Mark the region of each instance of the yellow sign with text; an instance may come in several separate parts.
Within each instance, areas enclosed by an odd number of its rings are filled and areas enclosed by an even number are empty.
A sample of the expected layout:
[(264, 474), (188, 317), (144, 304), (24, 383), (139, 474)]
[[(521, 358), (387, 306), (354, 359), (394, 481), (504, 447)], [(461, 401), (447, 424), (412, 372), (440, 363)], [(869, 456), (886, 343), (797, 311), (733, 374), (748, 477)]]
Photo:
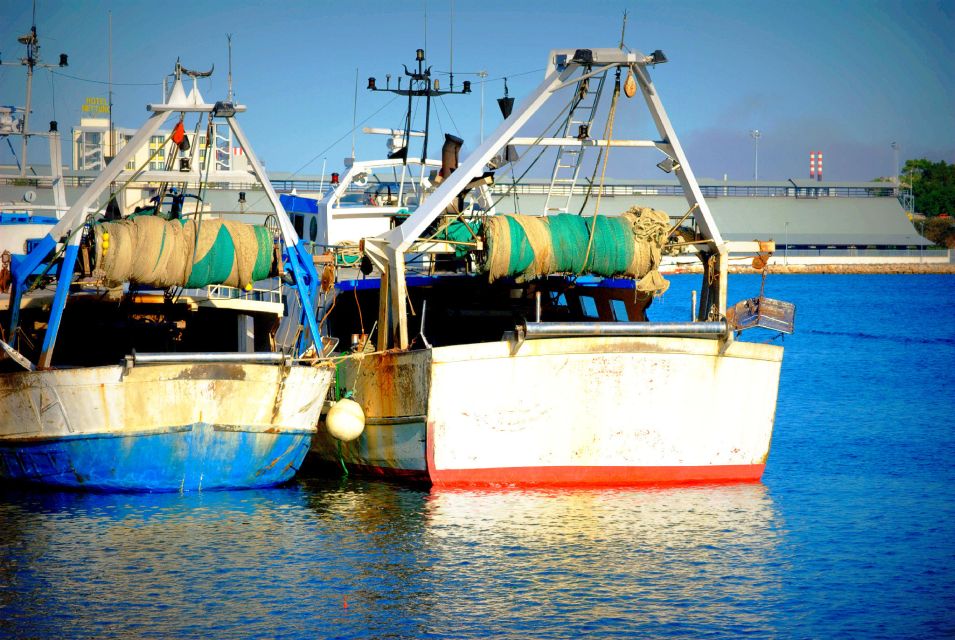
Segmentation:
[(105, 98), (91, 97), (87, 97), (84, 104), (82, 106), (82, 111), (86, 113), (109, 113), (109, 104)]

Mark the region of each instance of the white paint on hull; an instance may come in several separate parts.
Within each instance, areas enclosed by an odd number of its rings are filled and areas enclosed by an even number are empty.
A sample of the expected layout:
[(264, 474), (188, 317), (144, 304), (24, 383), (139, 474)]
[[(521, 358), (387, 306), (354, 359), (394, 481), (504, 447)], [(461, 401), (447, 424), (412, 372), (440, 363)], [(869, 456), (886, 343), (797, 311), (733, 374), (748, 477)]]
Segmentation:
[[(734, 343), (720, 356), (718, 340), (669, 338), (573, 338), (525, 342), (513, 356), (507, 343), (491, 343), (434, 349), (428, 416), (432, 430), (435, 469), (561, 466), (686, 466), (763, 464), (768, 453), (774, 417), (782, 348), (750, 343)], [(462, 380), (480, 381), (481, 394), (460, 393)]]
[[(783, 348), (770, 345), (733, 342), (720, 354), (721, 343), (712, 339), (591, 337), (526, 341), (512, 354), (513, 345), (506, 342), (461, 345), (417, 351), (366, 356), (360, 366), (353, 362), (345, 364), (345, 380), (365, 409), (370, 424), (360, 439), (341, 448), (346, 462), (399, 470), (453, 471), (504, 468), (529, 469), (553, 467), (588, 468), (762, 466), (769, 452)], [(336, 445), (322, 429), (312, 450), (322, 459), (338, 462)], [(419, 414), (427, 415), (427, 429), (424, 422), (393, 427), (394, 419)], [(430, 428), (431, 461), (425, 442)]]
[(284, 370), (281, 366), (261, 364), (168, 364), (131, 367), (111, 366), (0, 374), (0, 438), (43, 438), (74, 434), (129, 434), (203, 422), (214, 425), (258, 427), (280, 431), (284, 429), (314, 429), (334, 371), (325, 367), (294, 367)]

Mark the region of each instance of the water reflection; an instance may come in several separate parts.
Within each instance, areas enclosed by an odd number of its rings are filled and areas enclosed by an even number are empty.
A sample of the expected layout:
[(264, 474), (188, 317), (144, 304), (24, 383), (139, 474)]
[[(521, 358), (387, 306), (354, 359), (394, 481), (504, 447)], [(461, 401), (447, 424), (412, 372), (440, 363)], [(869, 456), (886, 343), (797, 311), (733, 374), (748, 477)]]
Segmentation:
[(118, 495), (0, 491), (0, 636), (156, 636), (417, 637), (428, 634), (459, 637), (516, 636), (553, 637), (594, 634), (701, 632), (722, 624), (731, 632), (771, 632), (781, 570), (777, 549), (782, 532), (772, 499), (763, 485), (627, 490), (525, 491), (429, 491), (354, 480), (310, 480), (279, 489), (213, 493)]
[(533, 629), (536, 635), (557, 627), (561, 636), (589, 633), (619, 633), (623, 628), (646, 633), (703, 630), (718, 622), (736, 634), (774, 628), (772, 607), (780, 588), (779, 542), (782, 533), (772, 500), (763, 484), (746, 485), (632, 490), (528, 491), (434, 491), (427, 499), (427, 541), (436, 556), (437, 581), (446, 586), (430, 603), (436, 621), (464, 615), (462, 630), (487, 619), (511, 618), (518, 629)]

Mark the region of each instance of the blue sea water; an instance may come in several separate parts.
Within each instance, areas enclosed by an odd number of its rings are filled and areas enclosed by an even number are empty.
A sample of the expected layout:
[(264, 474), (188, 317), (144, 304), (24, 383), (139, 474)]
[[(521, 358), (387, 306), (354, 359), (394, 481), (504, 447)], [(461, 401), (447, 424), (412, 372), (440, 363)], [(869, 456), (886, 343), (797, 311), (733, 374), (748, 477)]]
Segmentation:
[[(349, 479), (306, 478), (276, 489), (178, 494), (103, 495), (0, 488), (0, 637), (21, 637), (554, 638), (583, 637), (955, 638), (955, 379), (955, 276), (798, 276), (770, 276), (765, 294), (797, 303), (796, 334), (787, 338), (772, 451), (762, 483), (646, 489), (442, 491)], [(695, 276), (676, 276), (670, 291), (653, 307), (653, 319), (686, 319)], [(759, 278), (739, 275), (731, 280), (731, 300), (758, 293)]]

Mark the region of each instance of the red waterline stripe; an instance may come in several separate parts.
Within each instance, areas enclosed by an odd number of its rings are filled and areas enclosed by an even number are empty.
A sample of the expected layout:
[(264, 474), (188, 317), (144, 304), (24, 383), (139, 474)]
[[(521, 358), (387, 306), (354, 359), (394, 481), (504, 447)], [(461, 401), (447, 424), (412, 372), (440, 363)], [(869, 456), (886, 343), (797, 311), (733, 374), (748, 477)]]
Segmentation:
[(433, 422), (428, 420), (426, 432), (426, 452), (428, 475), (432, 484), (437, 486), (468, 485), (498, 485), (503, 484), (526, 485), (615, 485), (670, 484), (708, 482), (752, 482), (760, 480), (766, 464), (736, 465), (667, 466), (557, 466), (468, 469), (436, 469), (434, 455)]
[(562, 466), (467, 469), (430, 469), (431, 482), (436, 486), (513, 484), (518, 485), (608, 485), (623, 486), (628, 485), (759, 481), (765, 468), (764, 464), (747, 465), (659, 466)]
[(616, 486), (709, 483), (755, 482), (760, 480), (765, 464), (752, 465), (722, 465), (649, 467), (608, 466), (604, 467), (562, 466), (435, 470), (429, 472), (364, 465), (348, 465), (356, 472), (369, 476), (399, 480), (427, 482), (440, 487), (461, 486), (490, 486), (513, 485), (536, 486)]

